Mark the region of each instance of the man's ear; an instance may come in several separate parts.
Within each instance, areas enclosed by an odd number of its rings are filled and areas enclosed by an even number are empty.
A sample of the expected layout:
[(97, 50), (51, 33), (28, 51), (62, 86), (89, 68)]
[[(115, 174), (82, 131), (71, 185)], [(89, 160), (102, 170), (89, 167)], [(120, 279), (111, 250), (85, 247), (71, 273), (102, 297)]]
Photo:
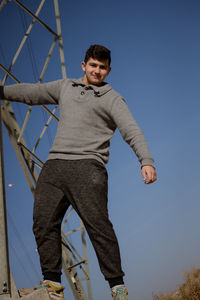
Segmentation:
[(82, 70), (85, 72), (86, 63), (83, 61), (81, 64)]

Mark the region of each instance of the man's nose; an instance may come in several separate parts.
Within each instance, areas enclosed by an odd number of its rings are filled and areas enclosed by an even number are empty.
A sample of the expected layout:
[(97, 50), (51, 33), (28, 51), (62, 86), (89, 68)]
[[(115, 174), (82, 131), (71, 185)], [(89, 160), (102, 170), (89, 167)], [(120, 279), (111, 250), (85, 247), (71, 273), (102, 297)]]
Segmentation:
[(99, 74), (100, 73), (100, 69), (101, 68), (97, 67), (95, 68), (95, 72)]

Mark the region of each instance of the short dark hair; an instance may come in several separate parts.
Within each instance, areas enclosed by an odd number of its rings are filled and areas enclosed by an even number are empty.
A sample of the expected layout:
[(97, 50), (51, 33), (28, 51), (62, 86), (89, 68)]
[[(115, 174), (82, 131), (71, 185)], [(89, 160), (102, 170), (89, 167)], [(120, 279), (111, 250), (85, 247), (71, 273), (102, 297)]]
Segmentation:
[(100, 61), (108, 60), (110, 66), (111, 60), (111, 51), (105, 47), (100, 45), (94, 44), (96, 45), (91, 45), (86, 52), (85, 58), (84, 61), (86, 64), (90, 58), (96, 59)]

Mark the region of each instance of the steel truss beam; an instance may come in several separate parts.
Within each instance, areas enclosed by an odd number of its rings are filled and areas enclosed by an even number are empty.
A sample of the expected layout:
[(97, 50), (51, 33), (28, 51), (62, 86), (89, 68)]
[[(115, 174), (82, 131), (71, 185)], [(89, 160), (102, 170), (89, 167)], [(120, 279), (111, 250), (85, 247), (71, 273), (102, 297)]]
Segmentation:
[[(81, 220), (79, 220), (80, 226), (68, 232), (64, 232), (65, 226), (69, 222), (73, 209), (71, 208), (62, 225), (62, 238), (63, 260), (63, 268), (70, 287), (76, 300), (92, 300), (92, 296), (89, 271), (85, 232), (83, 224)], [(18, 123), (10, 101), (3, 101), (1, 112), (1, 117), (6, 128), (14, 149), (32, 193), (34, 194), (35, 187), (38, 177), (37, 167), (42, 168), (43, 163), (36, 153), (37, 152), (37, 148), (43, 137), (50, 123), (53, 120), (60, 121), (55, 114), (57, 107), (55, 106), (51, 112), (45, 105), (40, 106), (49, 114), (48, 119), (35, 143), (33, 149), (29, 149), (26, 143), (24, 136), (33, 108), (29, 106), (21, 129)], [(12, 72), (13, 67), (17, 60), (30, 34), (33, 27), (36, 22), (45, 28), (53, 37), (53, 41), (49, 50), (40, 75), (38, 82), (42, 82), (55, 47), (57, 43), (59, 48), (62, 77), (66, 79), (66, 71), (63, 46), (58, 0), (54, 0), (55, 18), (56, 22), (57, 32), (53, 30), (39, 18), (39, 14), (46, 0), (41, 0), (41, 1), (35, 13), (32, 12), (18, 0), (13, 0), (17, 5), (32, 17), (32, 20), (25, 33), (8, 69), (0, 63), (0, 68), (4, 71), (5, 75), (0, 83), (4, 85), (8, 77), (12, 78), (16, 83), (20, 83), (19, 79)], [(82, 256), (75, 246), (70, 241), (68, 236), (75, 232), (79, 232), (82, 246)], [(3, 0), (0, 4), (0, 12), (10, 0)], [(87, 282), (85, 289), (83, 285), (83, 280)], [(10, 278), (9, 271), (7, 271), (7, 278)], [(6, 299), (6, 292), (3, 299)], [(0, 299), (2, 299), (2, 295), (0, 293)], [(82, 277), (78, 276), (82, 273)], [(0, 282), (1, 286), (4, 282)], [(0, 177), (3, 178), (2, 173)], [(0, 254), (2, 257), (2, 250)]]

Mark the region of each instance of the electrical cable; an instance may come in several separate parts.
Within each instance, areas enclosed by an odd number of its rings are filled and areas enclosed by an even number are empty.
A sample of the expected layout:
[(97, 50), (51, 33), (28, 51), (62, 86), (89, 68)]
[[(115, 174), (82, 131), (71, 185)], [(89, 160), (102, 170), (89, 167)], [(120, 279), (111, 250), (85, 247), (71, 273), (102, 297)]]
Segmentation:
[[(21, 109), (21, 105), (18, 103), (13, 104), (15, 105), (16, 109), (18, 112), (18, 114), (21, 124), (23, 124), (23, 119)], [(6, 56), (4, 55), (4, 51), (2, 46), (1, 45), (0, 43), (0, 53), (2, 57), (2, 60), (5, 66), (8, 66)], [(25, 132), (24, 134), (27, 142), (29, 146), (31, 145), (29, 137), (27, 133)]]
[(14, 255), (18, 261), (20, 266), (23, 270), (26, 275), (26, 278), (29, 279), (30, 283), (30, 284), (34, 281), (31, 277), (31, 275), (30, 277), (31, 272), (28, 272), (25, 267), (23, 261), (19, 256), (17, 252), (11, 242), (9, 242), (11, 248), (14, 254)]
[[(38, 70), (36, 61), (31, 39), (30, 36), (29, 37), (26, 42), (27, 42), (27, 47), (31, 64), (34, 78), (34, 79), (37, 83), (39, 76), (39, 72)], [(27, 25), (26, 16), (24, 12), (24, 11), (21, 10), (19, 6), (18, 9), (20, 16), (21, 21), (23, 28), (24, 34), (26, 31)], [(49, 126), (47, 129), (47, 135), (49, 143), (49, 146), (51, 146), (52, 142), (52, 137)], [(44, 123), (46, 124), (47, 120), (47, 112), (42, 109), (41, 108)]]
[(29, 253), (25, 244), (22, 239), (20, 234), (10, 214), (7, 212), (8, 217), (10, 224), (11, 225), (16, 237), (18, 240), (21, 246), (22, 250), (24, 253), (31, 266), (31, 270), (35, 272), (36, 278), (40, 279), (40, 275), (36, 268), (35, 269), (35, 265)]
[[(32, 43), (30, 36), (29, 37), (27, 40), (27, 46), (30, 59), (33, 72), (34, 79), (37, 83), (39, 76), (39, 72), (37, 66), (37, 65), (33, 48)], [(27, 24), (26, 20), (26, 16), (24, 12), (18, 6), (18, 9), (20, 16), (23, 28), (24, 33), (26, 32)], [(49, 147), (52, 143), (52, 137), (49, 126), (47, 129), (47, 135), (49, 143)], [(46, 125), (47, 119), (47, 112), (42, 109), (41, 109), (44, 122)]]

